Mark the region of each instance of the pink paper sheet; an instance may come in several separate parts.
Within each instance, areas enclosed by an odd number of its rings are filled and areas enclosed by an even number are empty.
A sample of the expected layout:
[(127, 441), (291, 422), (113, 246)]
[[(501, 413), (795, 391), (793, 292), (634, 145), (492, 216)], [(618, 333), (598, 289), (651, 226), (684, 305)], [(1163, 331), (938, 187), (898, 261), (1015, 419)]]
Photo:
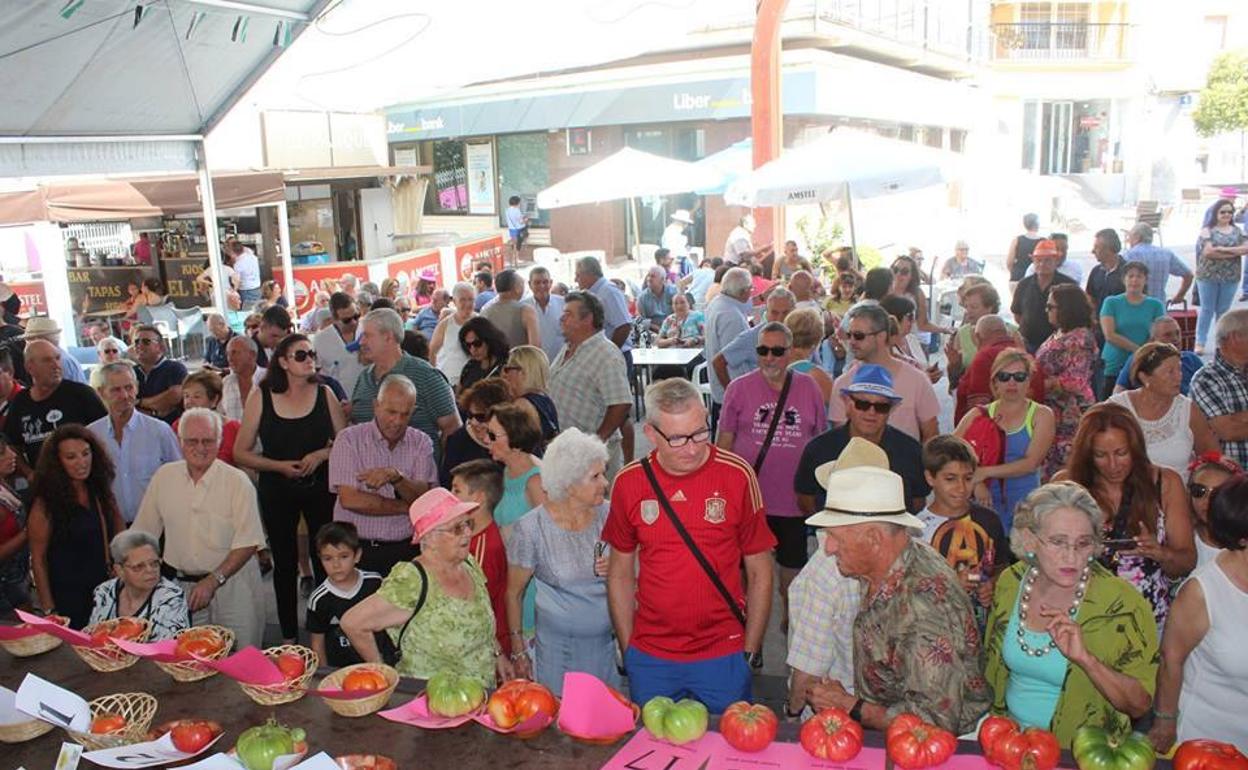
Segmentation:
[(568, 672), (564, 676), (562, 702), (558, 719), (558, 726), (563, 732), (586, 738), (595, 738), (619, 735), (631, 731), (637, 722), (632, 707), (620, 702), (603, 682), (590, 674), (579, 672)]
[(680, 746), (676, 746), (651, 736), (648, 731), (641, 730), (603, 766), (603, 770), (693, 770), (701, 768), (713, 768), (717, 770), (881, 770), (885, 765), (885, 751), (877, 748), (864, 748), (857, 757), (846, 762), (836, 762), (811, 758), (799, 744), (776, 742), (760, 752), (746, 753), (732, 748), (718, 732), (709, 732), (699, 740)]
[(173, 662), (181, 659), (176, 654), (177, 641), (172, 639), (149, 643), (142, 643), (121, 639), (117, 639), (113, 642), (124, 651), (142, 658), (153, 660), (159, 662)]
[(44, 629), (28, 626), (0, 625), (0, 640), (16, 640), (26, 638), (35, 635), (48, 633)]
[(247, 684), (258, 685), (272, 685), (284, 682), (285, 678), (275, 664), (256, 647), (248, 646), (236, 653), (220, 660), (209, 660), (196, 656), (196, 660), (234, 680)]
[(474, 720), (474, 715), (467, 715), (451, 718), (439, 716), (429, 713), (426, 696), (422, 695), (397, 708), (379, 712), (379, 716), (394, 722), (412, 725), (426, 729), (447, 729), (457, 727)]
[(510, 728), (500, 728), (487, 711), (477, 715), (474, 719), (477, 723), (490, 730), (501, 734), (528, 733), (542, 730), (549, 726), (553, 721), (551, 717), (540, 713)]
[(105, 645), (97, 645), (92, 641), (90, 636), (82, 632), (65, 627), (39, 616), (28, 613), (20, 610), (16, 610), (19, 619), (65, 641), (78, 646), (99, 647)]

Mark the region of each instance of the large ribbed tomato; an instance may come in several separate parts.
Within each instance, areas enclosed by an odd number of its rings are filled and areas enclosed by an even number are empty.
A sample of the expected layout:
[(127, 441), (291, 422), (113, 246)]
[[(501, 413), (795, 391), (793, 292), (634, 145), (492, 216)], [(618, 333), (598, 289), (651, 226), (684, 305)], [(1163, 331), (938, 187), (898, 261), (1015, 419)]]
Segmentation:
[(941, 764), (954, 754), (957, 746), (957, 737), (948, 731), (924, 721), (914, 714), (900, 714), (890, 723), (886, 732), (886, 749), (888, 757), (897, 765), (905, 770), (916, 770)]
[(1212, 740), (1198, 739), (1186, 741), (1179, 746), (1173, 757), (1173, 770), (1248, 770), (1248, 758), (1233, 745)]
[(799, 735), (800, 744), (808, 753), (815, 757), (835, 761), (846, 761), (855, 757), (862, 750), (864, 731), (860, 724), (853, 720), (845, 710), (838, 708), (829, 708), (821, 711), (802, 725)]
[(778, 728), (778, 720), (772, 709), (760, 704), (751, 704), (745, 701), (739, 701), (730, 705), (723, 714), (719, 723), (719, 731), (730, 745), (739, 750), (749, 752), (761, 751), (774, 741)]

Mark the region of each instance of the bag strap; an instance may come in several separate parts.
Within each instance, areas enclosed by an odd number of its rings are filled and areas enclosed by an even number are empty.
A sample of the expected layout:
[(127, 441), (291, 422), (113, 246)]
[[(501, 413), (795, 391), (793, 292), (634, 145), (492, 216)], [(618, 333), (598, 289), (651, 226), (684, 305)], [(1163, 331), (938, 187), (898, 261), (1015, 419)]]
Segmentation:
[(428, 586), (428, 576), (424, 567), (418, 560), (413, 560), (412, 563), (416, 568), (421, 577), (421, 589), (414, 607), (412, 613), (403, 625), (398, 635), (395, 646), (397, 650), (402, 650), (402, 638), (408, 627), (413, 620), (422, 608), (427, 598)]
[(746, 627), (746, 616), (702, 552), (698, 547), (672, 508), (670, 502), (660, 486), (649, 459), (647, 456), (641, 460), (641, 465), (661, 506), (678, 534), (726, 603), (742, 627)]
[(759, 451), (753, 463), (753, 470), (757, 476), (767, 455), (784, 409), (794, 373), (790, 370), (786, 372), (786, 376), (765, 437)]

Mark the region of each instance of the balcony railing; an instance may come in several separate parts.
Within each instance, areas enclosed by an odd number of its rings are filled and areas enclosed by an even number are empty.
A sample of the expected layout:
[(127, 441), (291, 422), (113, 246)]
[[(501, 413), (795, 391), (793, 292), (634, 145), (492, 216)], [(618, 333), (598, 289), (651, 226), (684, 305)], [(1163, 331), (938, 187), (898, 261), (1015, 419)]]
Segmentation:
[(1108, 61), (1119, 60), (1126, 58), (1129, 25), (1120, 23), (1098, 24), (1077, 22), (1071, 23), (1026, 22), (1021, 23), (993, 25), (993, 58), (997, 60), (1022, 61), (1084, 60)]

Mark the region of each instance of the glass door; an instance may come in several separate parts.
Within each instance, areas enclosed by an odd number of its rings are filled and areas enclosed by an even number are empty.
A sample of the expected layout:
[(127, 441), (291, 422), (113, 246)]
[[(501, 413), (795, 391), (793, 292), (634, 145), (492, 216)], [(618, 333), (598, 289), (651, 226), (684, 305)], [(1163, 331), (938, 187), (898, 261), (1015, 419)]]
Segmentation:
[(1043, 107), (1043, 139), (1041, 163), (1041, 174), (1070, 174), (1073, 102), (1046, 102)]

